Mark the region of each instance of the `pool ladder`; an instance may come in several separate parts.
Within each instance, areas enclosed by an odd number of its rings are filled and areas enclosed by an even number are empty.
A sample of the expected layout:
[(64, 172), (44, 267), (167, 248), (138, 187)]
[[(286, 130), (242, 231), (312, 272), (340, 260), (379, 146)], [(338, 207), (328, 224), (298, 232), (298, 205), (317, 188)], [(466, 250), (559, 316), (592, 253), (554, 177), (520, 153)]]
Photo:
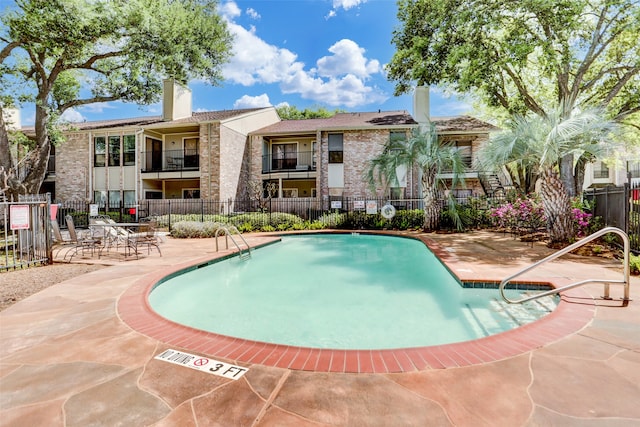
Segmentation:
[[(621, 229), (614, 227), (606, 227), (577, 242), (529, 266), (506, 278), (500, 283), (499, 288), (502, 298), (507, 302), (511, 304), (521, 303), (543, 297), (548, 295), (557, 294), (566, 290), (591, 283), (604, 283), (604, 292), (603, 299), (611, 299), (609, 293), (610, 284), (622, 284), (624, 288), (622, 301), (623, 305), (627, 305), (630, 300), (630, 267), (629, 263), (630, 243), (628, 235)], [(557, 258), (599, 237), (609, 233), (613, 233), (617, 234), (622, 238), (624, 245), (623, 250), (624, 254), (623, 267), (623, 280), (597, 279), (588, 279), (564, 286), (539, 293), (516, 300), (510, 299), (505, 295), (505, 286), (513, 279), (547, 262)]]
[[(251, 258), (251, 249), (249, 245), (242, 235), (236, 227), (232, 225), (228, 226), (221, 226), (217, 229), (215, 234), (216, 244), (216, 251), (220, 250), (219, 249), (218, 242), (218, 237), (222, 231), (224, 232), (226, 247), (227, 250), (229, 248), (228, 241), (229, 237), (238, 250), (240, 260), (246, 260)], [(235, 233), (241, 240), (244, 244), (246, 248), (244, 249), (241, 247), (234, 237), (232, 233)]]

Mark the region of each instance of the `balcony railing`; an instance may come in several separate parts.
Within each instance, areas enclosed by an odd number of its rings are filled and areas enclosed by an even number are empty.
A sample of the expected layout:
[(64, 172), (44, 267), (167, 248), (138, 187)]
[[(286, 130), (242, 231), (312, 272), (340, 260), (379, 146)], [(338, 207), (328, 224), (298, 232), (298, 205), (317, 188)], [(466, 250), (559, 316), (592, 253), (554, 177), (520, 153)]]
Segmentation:
[(184, 149), (186, 150), (174, 150), (160, 151), (144, 152), (143, 157), (144, 161), (142, 167), (142, 172), (158, 172), (199, 170), (199, 155), (196, 149), (192, 150)]
[(281, 172), (299, 172), (316, 171), (316, 165), (314, 159), (314, 151), (299, 151), (297, 152), (288, 152), (279, 154), (264, 155), (262, 158), (262, 173)]
[(640, 178), (640, 162), (627, 162), (627, 171), (631, 174), (631, 178)]

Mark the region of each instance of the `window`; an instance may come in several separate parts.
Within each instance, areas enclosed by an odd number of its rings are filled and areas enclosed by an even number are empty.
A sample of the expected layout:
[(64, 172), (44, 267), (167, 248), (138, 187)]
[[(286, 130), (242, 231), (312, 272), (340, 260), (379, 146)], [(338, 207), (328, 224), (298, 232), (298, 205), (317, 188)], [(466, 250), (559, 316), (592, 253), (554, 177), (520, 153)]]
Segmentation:
[(124, 205), (128, 207), (131, 207), (136, 205), (135, 191), (131, 190), (124, 190), (123, 193), (124, 201)]
[(182, 191), (182, 195), (183, 199), (199, 199), (200, 197), (200, 190), (198, 189), (183, 189)]
[(94, 137), (94, 167), (105, 167), (105, 162), (106, 144), (104, 136)]
[(124, 166), (128, 166), (135, 165), (135, 152), (136, 148), (135, 135), (125, 135), (123, 138), (123, 156)]
[(343, 134), (329, 134), (328, 141), (329, 163), (343, 163)]
[(399, 143), (405, 141), (407, 139), (405, 131), (390, 131), (390, 141), (392, 144), (395, 143)]
[(471, 169), (472, 163), (472, 145), (471, 141), (451, 141), (450, 144), (457, 150), (460, 157), (464, 166)]
[(295, 169), (297, 164), (297, 143), (289, 143), (285, 144), (272, 144), (272, 169)]
[(112, 191), (108, 191), (108, 197), (109, 207), (112, 208), (119, 208), (121, 203), (121, 194), (119, 190), (110, 190)]
[(198, 150), (199, 142), (199, 138), (188, 138), (184, 140), (184, 167), (199, 167), (199, 148)]
[(100, 206), (100, 207), (104, 207), (106, 205), (107, 199), (107, 192), (102, 190), (103, 191), (99, 190), (98, 191), (94, 191), (94, 202)]
[(109, 136), (109, 145), (108, 162), (109, 166), (120, 166), (121, 162), (121, 158), (120, 152), (121, 154), (120, 141), (120, 136)]
[(600, 179), (609, 178), (609, 169), (604, 163), (600, 162), (595, 162), (594, 166), (593, 177), (595, 179)]
[(404, 199), (405, 188), (401, 187), (391, 187), (390, 190), (390, 198), (393, 200), (399, 200)]

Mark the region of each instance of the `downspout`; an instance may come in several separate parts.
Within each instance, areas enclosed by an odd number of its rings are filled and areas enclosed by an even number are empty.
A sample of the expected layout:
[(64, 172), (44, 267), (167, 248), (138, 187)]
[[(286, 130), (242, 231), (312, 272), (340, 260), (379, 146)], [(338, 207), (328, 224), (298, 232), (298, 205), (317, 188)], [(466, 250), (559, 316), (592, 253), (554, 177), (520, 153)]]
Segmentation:
[[(88, 176), (84, 183), (85, 187), (85, 201), (89, 200), (90, 201), (94, 201), (92, 191), (93, 186), (92, 185), (93, 170), (92, 165), (92, 158), (94, 154), (94, 150), (95, 148), (92, 142), (93, 138), (92, 136), (92, 132), (89, 132), (88, 137), (89, 151), (87, 171)], [(87, 186), (87, 180), (88, 182), (88, 189)]]
[[(135, 187), (136, 189), (135, 197), (136, 203), (140, 200), (140, 196), (142, 193), (142, 182), (139, 178), (141, 165), (142, 143), (144, 140), (140, 143), (140, 136), (144, 133), (144, 129), (140, 129), (135, 132), (136, 149), (136, 153), (141, 155), (136, 155), (136, 164), (134, 172), (134, 178), (136, 185)], [(138, 214), (138, 207), (136, 207), (136, 211)]]
[(317, 153), (314, 154), (317, 156), (316, 163), (317, 177), (318, 175), (316, 186), (316, 198), (322, 199), (322, 183), (323, 175), (322, 150), (321, 131), (317, 129), (316, 134), (316, 141)]
[[(211, 192), (212, 190), (211, 185), (211, 160), (210, 162), (211, 156), (211, 139), (212, 129), (211, 131), (212, 124), (208, 123), (208, 145), (207, 168), (208, 172), (207, 187), (207, 196), (206, 198), (210, 200), (212, 199)], [(202, 173), (200, 173), (201, 178), (202, 177)]]

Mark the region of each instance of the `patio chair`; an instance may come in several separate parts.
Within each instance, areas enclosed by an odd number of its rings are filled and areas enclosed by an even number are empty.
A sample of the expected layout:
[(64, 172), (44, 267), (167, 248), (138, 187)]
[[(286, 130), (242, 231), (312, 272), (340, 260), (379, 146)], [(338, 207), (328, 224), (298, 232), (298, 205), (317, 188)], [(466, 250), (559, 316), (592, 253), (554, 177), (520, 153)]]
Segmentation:
[[(67, 260), (67, 256), (69, 256), (68, 261), (70, 262), (73, 257), (80, 252), (83, 256), (87, 251), (93, 256), (96, 251), (100, 252), (102, 245), (102, 239), (98, 237), (95, 237), (85, 232), (81, 233), (78, 233), (75, 227), (74, 221), (72, 215), (66, 215), (65, 218), (70, 237), (67, 244), (71, 247), (64, 253), (63, 260)], [(56, 227), (53, 226), (55, 237), (56, 230), (55, 232)], [(62, 239), (61, 232), (59, 237)]]
[(140, 221), (140, 225), (137, 232), (131, 237), (135, 239), (138, 246), (146, 246), (148, 251), (149, 255), (151, 251), (151, 247), (155, 247), (160, 255), (162, 255), (159, 245), (161, 241), (157, 233), (157, 224), (155, 220), (144, 219)]
[(104, 248), (108, 251), (113, 248), (117, 251), (122, 248), (124, 252), (125, 257), (130, 256), (135, 254), (137, 260), (138, 256), (137, 242), (134, 232), (119, 225), (108, 216), (90, 217), (90, 228), (94, 229), (96, 234), (101, 232), (104, 240)]

